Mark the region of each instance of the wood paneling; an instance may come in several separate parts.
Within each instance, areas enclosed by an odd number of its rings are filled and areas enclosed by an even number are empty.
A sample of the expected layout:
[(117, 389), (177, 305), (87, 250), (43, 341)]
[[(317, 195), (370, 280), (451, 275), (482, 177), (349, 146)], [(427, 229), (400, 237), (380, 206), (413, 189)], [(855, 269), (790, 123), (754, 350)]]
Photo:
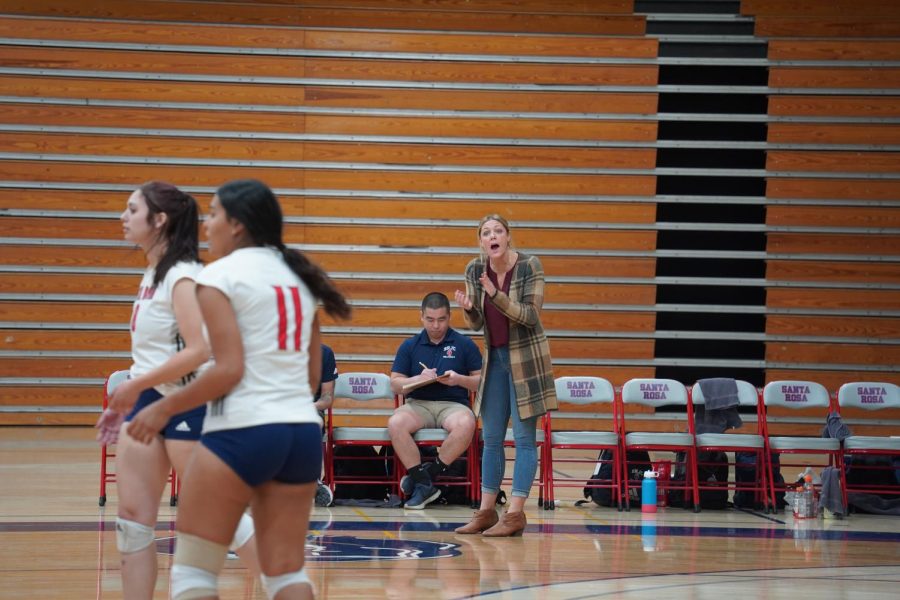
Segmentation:
[(102, 0), (84, 1), (74, 5), (66, 0), (6, 0), (3, 9), (5, 13), (59, 17), (90, 17), (102, 19), (132, 19), (154, 21), (176, 21), (205, 23), (311, 27), (462, 31), (635, 35), (644, 34), (644, 17), (629, 15), (573, 15), (542, 13), (462, 12), (431, 10), (409, 11), (321, 7), (306, 7), (301, 10), (294, 7), (265, 4), (245, 5), (221, 3), (211, 5), (207, 2), (136, 0), (111, 4)]
[(858, 88), (869, 89), (873, 88), (892, 89), (900, 87), (900, 69), (885, 67), (870, 67), (866, 68), (850, 67), (778, 67), (774, 66), (769, 68), (769, 87), (806, 88)]
[(893, 345), (843, 344), (823, 342), (816, 343), (778, 342), (771, 342), (766, 345), (766, 360), (774, 362), (788, 362), (806, 364), (879, 365), (900, 365), (900, 345)]
[(831, 235), (792, 233), (768, 233), (767, 251), (777, 253), (785, 253), (846, 254), (881, 256), (900, 255), (900, 236), (888, 234), (839, 234)]
[(4, 104), (3, 123), (47, 126), (114, 127), (142, 128), (154, 130), (161, 128), (188, 130), (200, 137), (203, 131), (238, 131), (242, 132), (370, 136), (394, 136), (502, 138), (607, 141), (655, 141), (657, 128), (656, 121), (608, 121), (575, 119), (475, 118), (462, 115), (451, 117), (423, 117), (309, 114), (228, 110), (176, 109), (34, 104)]
[(900, 36), (900, 17), (874, 17), (858, 16), (815, 18), (809, 17), (776, 17), (760, 16), (755, 19), (754, 35), (773, 38), (782, 37), (858, 38), (895, 38)]
[(108, 43), (133, 43), (156, 44), (163, 40), (169, 44), (189, 43), (190, 45), (343, 51), (552, 56), (584, 56), (630, 58), (655, 58), (657, 39), (636, 37), (556, 36), (494, 33), (488, 37), (445, 32), (339, 30), (319, 29), (217, 26), (213, 23), (200, 25), (188, 23), (142, 22), (112, 22), (89, 19), (50, 19), (1, 16), (0, 21), (0, 36), (13, 38), (85, 41)]
[(797, 39), (775, 39), (768, 42), (768, 59), (773, 60), (805, 60), (878, 61), (895, 61), (900, 59), (900, 41), (894, 40), (843, 40), (837, 39), (819, 40)]
[(635, 64), (627, 65), (569, 64), (562, 68), (555, 64), (504, 62), (462, 62), (404, 59), (311, 58), (290, 56), (264, 56), (249, 54), (154, 52), (125, 50), (5, 46), (0, 57), (0, 66), (9, 67), (132, 73), (178, 74), (182, 76), (199, 75), (226, 75), (230, 77), (289, 78), (359, 81), (397, 81), (426, 83), (571, 85), (594, 86), (612, 85), (623, 86), (654, 86), (657, 82), (658, 66)]
[(789, 205), (768, 205), (766, 212), (766, 224), (774, 226), (808, 226), (843, 227), (896, 228), (900, 227), (900, 212), (896, 208), (864, 206), (853, 207), (841, 206), (815, 206)]
[(656, 150), (651, 148), (568, 148), (562, 153), (558, 147), (549, 146), (383, 143), (355, 141), (349, 142), (324, 142), (284, 141), (272, 139), (222, 139), (217, 137), (195, 138), (158, 136), (101, 135), (4, 132), (0, 142), (0, 152), (68, 154), (76, 155), (94, 155), (123, 157), (209, 159), (243, 161), (304, 161), (334, 163), (366, 163), (372, 165), (416, 165), (585, 168), (653, 169), (656, 161)]
[(835, 337), (879, 338), (895, 338), (900, 339), (900, 318), (884, 317), (797, 315), (776, 314), (767, 316), (766, 323), (766, 333), (776, 335), (783, 335), (806, 336), (813, 335)]
[(25, 329), (0, 329), (2, 336), (2, 349), (7, 350), (30, 351), (63, 351), (68, 350), (118, 352), (131, 350), (130, 333), (126, 330), (118, 331), (96, 330), (78, 330), (70, 329), (64, 330), (42, 329), (29, 330)]
[(422, 171), (414, 172), (353, 169), (327, 170), (252, 166), (218, 166), (97, 162), (0, 160), (0, 178), (18, 181), (42, 181), (52, 171), (54, 181), (73, 183), (111, 183), (133, 185), (137, 182), (158, 179), (176, 181), (182, 186), (218, 186), (228, 180), (244, 177), (254, 177), (264, 180), (272, 187), (389, 191), (422, 192), (590, 195), (595, 194), (651, 196), (655, 190), (655, 177), (651, 175), (605, 175), (583, 174), (443, 172)]
[(768, 134), (767, 138), (770, 143), (788, 144), (793, 143), (818, 144), (852, 144), (875, 145), (896, 144), (900, 138), (900, 126), (885, 123), (869, 124), (789, 123), (774, 122), (768, 124)]
[(896, 152), (819, 150), (811, 151), (791, 151), (771, 150), (767, 152), (766, 169), (773, 171), (834, 172), (874, 173), (894, 174), (900, 172), (900, 155)]
[(1, 75), (0, 85), (7, 96), (65, 98), (82, 100), (86, 98), (146, 102), (149, 97), (158, 102), (176, 102), (206, 104), (253, 105), (260, 107), (276, 107), (283, 112), (291, 107), (393, 109), (476, 111), (516, 111), (542, 113), (571, 113), (656, 114), (657, 93), (540, 92), (515, 90), (475, 90), (356, 87), (333, 87), (242, 83), (238, 84), (145, 80), (42, 77)]
[[(428, 231), (428, 241), (415, 242), (409, 238), (408, 227), (401, 223), (397, 226), (319, 225), (289, 224), (284, 227), (284, 238), (288, 243), (332, 244), (337, 240), (351, 240), (355, 244), (410, 247), (420, 246), (424, 249), (430, 246), (472, 246), (472, 230), (468, 228), (439, 227)], [(655, 231), (608, 231), (585, 229), (543, 229), (524, 226), (516, 229), (516, 241), (523, 247), (534, 249), (564, 246), (570, 249), (606, 249), (653, 250), (655, 243)], [(117, 239), (121, 237), (121, 224), (116, 220), (110, 220), (66, 218), (17, 217), (3, 219), (0, 223), (0, 231), (4, 236), (19, 237)], [(565, 243), (559, 238), (562, 233), (565, 237)]]
[(770, 198), (823, 199), (837, 199), (850, 201), (859, 200), (896, 200), (900, 195), (900, 180), (813, 178), (799, 177), (791, 178), (769, 177), (766, 183), (767, 188), (766, 196)]
[(896, 311), (900, 303), (900, 291), (890, 290), (823, 289), (797, 289), (767, 288), (767, 306), (774, 308), (846, 309), (878, 311)]
[[(105, 378), (113, 371), (121, 369), (128, 369), (132, 363), (129, 359), (113, 358), (66, 358), (44, 357), (39, 359), (29, 358), (14, 358), (5, 358), (0, 364), (0, 377), (33, 378)], [(102, 387), (98, 387), (101, 393), (90, 399), (90, 405), (97, 404), (98, 398), (102, 400)], [(34, 401), (30, 401), (27, 405), (34, 405)]]
[(855, 117), (880, 118), (900, 116), (900, 105), (895, 97), (873, 96), (838, 96), (824, 95), (820, 96), (788, 95), (774, 95), (769, 97), (768, 115), (774, 116)]
[(120, 324), (124, 327), (129, 321), (132, 309), (130, 302), (66, 302), (33, 300), (35, 301), (0, 301), (0, 321), (15, 322), (109, 323)]
[[(133, 275), (65, 274), (53, 273), (2, 273), (0, 277), (0, 288), (6, 293), (29, 294), (89, 294), (130, 296), (135, 293), (137, 278)], [(545, 287), (545, 302), (561, 303), (654, 305), (655, 285), (620, 285), (577, 283), (547, 283)], [(463, 283), (461, 276), (459, 282), (407, 281), (400, 286), (397, 279), (371, 280), (348, 279), (336, 281), (337, 286), (352, 299), (408, 300), (419, 302), (429, 291), (440, 291), (452, 298), (454, 290), (461, 287)]]
[(766, 279), (770, 281), (793, 281), (838, 282), (892, 283), (900, 282), (900, 263), (854, 262), (778, 260), (768, 260), (766, 268)]
[[(656, 204), (648, 202), (625, 203), (572, 201), (561, 199), (542, 201), (507, 199), (491, 199), (489, 208), (484, 199), (418, 198), (413, 201), (407, 198), (369, 198), (330, 196), (301, 196), (281, 195), (279, 199), (286, 217), (309, 216), (359, 218), (418, 219), (445, 219), (451, 214), (454, 220), (473, 220), (471, 242), (476, 243), (476, 222), (488, 212), (501, 213), (509, 219), (514, 230), (518, 221), (547, 221), (613, 223), (655, 223)], [(21, 209), (49, 211), (121, 212), (124, 208), (129, 192), (113, 192), (70, 190), (19, 189), (0, 189), (0, 206), (9, 209)], [(212, 194), (194, 193), (203, 213), (207, 210)]]
[(882, 17), (886, 15), (892, 15), (900, 17), (900, 6), (881, 0), (829, 0), (825, 2), (818, 0), (741, 0), (741, 14), (748, 15), (768, 16), (772, 15), (789, 16), (829, 16), (833, 17), (864, 16)]
[[(473, 247), (471, 252), (440, 254), (427, 253), (411, 255), (394, 252), (388, 247), (377, 253), (365, 253), (349, 251), (304, 252), (308, 257), (330, 272), (413, 273), (420, 276), (423, 268), (435, 274), (457, 274), (462, 281), (465, 266), (478, 250)], [(125, 248), (109, 248), (97, 246), (77, 247), (52, 246), (44, 245), (4, 246), (4, 263), (8, 265), (31, 266), (73, 266), (106, 268), (111, 267), (143, 269), (146, 265), (143, 253), (139, 249)], [(593, 277), (650, 278), (655, 275), (655, 258), (623, 258), (605, 257), (601, 260), (592, 256), (564, 256), (549, 255), (540, 257), (548, 277), (572, 276)], [(205, 252), (201, 252), (201, 259), (209, 262), (210, 258)]]

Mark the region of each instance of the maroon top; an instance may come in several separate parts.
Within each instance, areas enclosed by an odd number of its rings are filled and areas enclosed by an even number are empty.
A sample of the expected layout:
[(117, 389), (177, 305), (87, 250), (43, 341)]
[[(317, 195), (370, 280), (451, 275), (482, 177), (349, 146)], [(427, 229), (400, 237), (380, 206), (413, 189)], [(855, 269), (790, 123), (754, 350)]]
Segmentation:
[[(508, 317), (498, 310), (489, 299), (486, 298), (484, 304), (484, 312), (485, 326), (489, 334), (491, 348), (506, 347), (509, 342), (509, 321)], [(498, 278), (496, 273), (492, 270), (489, 259), (485, 264), (487, 275), (496, 288), (508, 295), (510, 289), (510, 285), (513, 269), (511, 269), (507, 272), (502, 288), (498, 283)]]

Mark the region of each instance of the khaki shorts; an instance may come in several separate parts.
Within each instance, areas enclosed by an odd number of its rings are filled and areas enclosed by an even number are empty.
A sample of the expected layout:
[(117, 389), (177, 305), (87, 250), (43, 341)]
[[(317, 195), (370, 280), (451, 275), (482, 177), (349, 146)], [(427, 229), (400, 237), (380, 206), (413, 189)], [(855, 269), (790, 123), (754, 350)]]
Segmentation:
[(424, 428), (442, 428), (446, 419), (457, 412), (464, 411), (472, 414), (471, 409), (463, 404), (451, 401), (444, 401), (424, 400), (408, 399), (404, 405), (410, 409), (422, 419), (425, 424)]

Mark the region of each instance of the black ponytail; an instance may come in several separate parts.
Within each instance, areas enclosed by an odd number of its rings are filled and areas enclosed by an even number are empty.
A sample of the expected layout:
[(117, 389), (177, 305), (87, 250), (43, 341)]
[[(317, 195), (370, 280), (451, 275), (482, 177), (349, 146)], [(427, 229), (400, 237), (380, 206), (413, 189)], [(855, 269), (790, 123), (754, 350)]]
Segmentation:
[(345, 319), (350, 317), (352, 310), (349, 304), (322, 268), (311, 261), (303, 254), (286, 246), (282, 240), (283, 217), (280, 205), (273, 192), (261, 181), (250, 179), (230, 181), (221, 186), (216, 193), (223, 208), (229, 216), (243, 224), (254, 243), (258, 246), (272, 246), (280, 251), (287, 265), (305, 284), (315, 298), (322, 302), (324, 309), (329, 315)]
[(158, 286), (164, 279), (169, 269), (179, 262), (199, 262), (199, 209), (195, 199), (172, 184), (156, 181), (152, 181), (142, 185), (139, 189), (148, 207), (148, 224), (156, 214), (163, 213), (167, 217), (159, 237), (159, 243), (164, 243), (166, 247), (156, 266), (153, 283), (154, 287)]

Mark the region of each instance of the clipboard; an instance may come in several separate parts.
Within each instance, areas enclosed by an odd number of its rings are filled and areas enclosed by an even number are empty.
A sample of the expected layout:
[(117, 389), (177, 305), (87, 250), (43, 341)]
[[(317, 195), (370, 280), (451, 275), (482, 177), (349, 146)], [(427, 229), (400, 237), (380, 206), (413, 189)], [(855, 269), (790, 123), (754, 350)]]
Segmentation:
[(449, 378), (449, 372), (444, 374), (440, 375), (435, 379), (418, 382), (411, 383), (404, 385), (401, 389), (401, 395), (407, 396), (409, 392), (413, 391), (417, 389)]

